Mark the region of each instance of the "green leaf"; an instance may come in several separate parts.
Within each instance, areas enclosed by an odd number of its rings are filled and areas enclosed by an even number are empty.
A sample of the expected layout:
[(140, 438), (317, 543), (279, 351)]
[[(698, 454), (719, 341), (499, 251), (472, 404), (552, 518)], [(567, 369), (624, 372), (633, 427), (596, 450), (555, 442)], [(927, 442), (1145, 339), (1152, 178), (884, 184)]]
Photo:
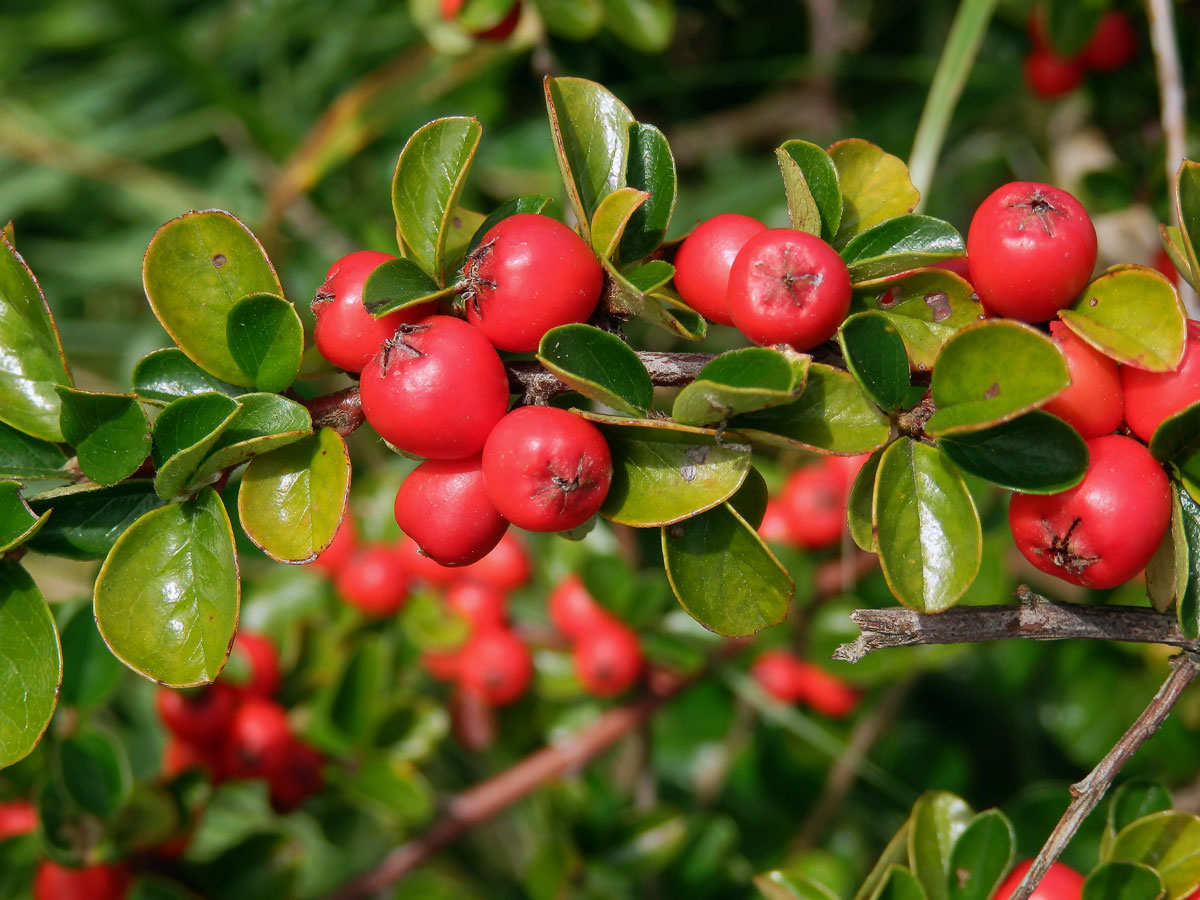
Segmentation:
[(645, 367), (635, 352), (619, 337), (586, 324), (569, 324), (550, 329), (540, 341), (537, 358), (547, 369), (578, 393), (631, 415), (645, 415), (653, 401), (653, 385)]
[(843, 202), (841, 219), (832, 242), (835, 247), (843, 247), (853, 236), (889, 219), (912, 211), (920, 197), (909, 178), (907, 167), (900, 159), (865, 140), (851, 138), (834, 143), (828, 151), (836, 168)]
[(15, 562), (0, 559), (0, 659), (5, 662), (0, 667), (0, 769), (9, 766), (27, 756), (41, 739), (55, 709), (62, 675), (62, 657), (54, 621), (44, 599), (30, 576)]
[(54, 513), (29, 541), (30, 548), (42, 553), (80, 560), (102, 559), (107, 555), (119, 536), (142, 515), (165, 504), (155, 491), (153, 481), (136, 479), (105, 487), (88, 484), (69, 486), (40, 494), (30, 498), (30, 507), (40, 516), (53, 509)]
[(61, 428), (64, 440), (75, 448), (79, 465), (84, 474), (95, 483), (105, 485), (124, 480), (135, 472), (150, 453), (151, 442), (149, 421), (142, 407), (132, 395), (122, 394), (92, 393), (61, 386), (57, 388), (61, 403)]
[(164, 406), (181, 397), (212, 392), (235, 396), (240, 393), (241, 389), (213, 377), (198, 366), (176, 347), (153, 351), (141, 358), (134, 368), (132, 379), (133, 390), (141, 401)]
[(1081, 900), (1157, 900), (1166, 892), (1163, 880), (1154, 869), (1142, 863), (1111, 861), (1097, 866), (1087, 877), (1082, 887)]
[(838, 339), (843, 351), (847, 367), (874, 402), (885, 410), (894, 411), (902, 408), (910, 392), (910, 365), (903, 340), (898, 329), (887, 316), (879, 312), (867, 311), (849, 316), (839, 328)]
[(325, 701), (327, 715), (330, 723), (351, 747), (370, 745), (383, 710), (383, 701), (387, 696), (390, 685), (390, 667), (381, 641), (361, 641), (349, 658), (339, 676), (333, 683)]
[(672, 417), (681, 424), (698, 426), (713, 425), (737, 415), (791, 402), (804, 390), (811, 358), (793, 351), (761, 347), (749, 347), (721, 354), (703, 367), (695, 380), (680, 391), (673, 404)]
[(60, 477), (59, 470), (66, 461), (66, 455), (56, 444), (38, 439), (0, 422), (0, 478), (10, 478), (35, 480)]
[[(553, 143), (569, 201), (590, 243), (588, 227), (594, 213), (605, 196), (624, 185), (630, 147), (630, 130), (635, 121), (628, 109), (610, 92), (599, 84), (585, 79), (547, 76), (544, 82), (545, 93)], [(610, 24), (612, 11), (608, 8)]]
[(881, 855), (855, 894), (853, 900), (871, 900), (879, 891), (893, 866), (902, 866), (908, 862), (908, 838), (912, 825), (911, 815), (900, 827), (889, 841)]
[(620, 243), (618, 257), (625, 262), (640, 260), (655, 250), (665, 237), (674, 209), (678, 192), (675, 162), (666, 138), (656, 126), (634, 123), (630, 129), (630, 146), (625, 181), (627, 186), (646, 192), (649, 196), (646, 201), (636, 208), (629, 220)]
[(1186, 540), (1188, 564), (1188, 573), (1185, 589), (1177, 607), (1179, 625), (1184, 635), (1193, 640), (1200, 638), (1200, 505), (1184, 486), (1178, 486), (1177, 491), (1182, 517), (1183, 530)]
[(608, 194), (599, 202), (591, 222), (591, 242), (593, 251), (600, 257), (606, 259), (614, 259), (628, 223), (637, 209), (649, 199), (649, 193), (629, 187), (621, 187)]
[(250, 539), (269, 556), (282, 562), (302, 563), (311, 561), (331, 543), (346, 508), (351, 472), (349, 456), (344, 440), (332, 428), (323, 428), (320, 432), (253, 459), (243, 475), (238, 500), (240, 519)]
[(84, 711), (106, 704), (115, 691), (125, 670), (108, 649), (98, 631), (90, 604), (81, 604), (61, 627), (61, 644), (65, 663), (59, 700), (66, 706)]
[(1200, 162), (1184, 159), (1176, 175), (1176, 208), (1179, 222), (1177, 247), (1181, 249), (1186, 257), (1188, 265), (1178, 270), (1182, 272), (1189, 272), (1194, 279), (1200, 276), (1200, 256), (1197, 244), (1200, 239)]
[(1172, 284), (1156, 270), (1136, 265), (1118, 265), (1107, 270), (1090, 284), (1072, 307), (1060, 311), (1059, 315), (1069, 328), (1098, 350), (1121, 363), (1150, 371), (1165, 372), (1177, 367), (1183, 355), (1186, 338), (1186, 320), (1182, 303)]
[(181, 350), (207, 373), (236, 386), (253, 387), (254, 379), (237, 364), (228, 342), (228, 318), (237, 301), (254, 293), (283, 294), (275, 271), (257, 239), (238, 219), (220, 210), (188, 213), (161, 226), (152, 238), (143, 260), (143, 280), (148, 300), (156, 316)]
[(1159, 224), (1159, 231), (1161, 243), (1175, 269), (1195, 291), (1198, 281), (1196, 272), (1192, 267), (1192, 263), (1185, 248), (1185, 239), (1179, 227), (1163, 225)]
[(90, 730), (76, 733), (64, 739), (56, 748), (56, 775), (65, 795), (80, 808), (103, 819), (114, 815), (129, 800), (132, 784), (129, 762), (121, 746), (100, 732)]
[(782, 870), (777, 870), (753, 876), (754, 885), (767, 900), (838, 900), (837, 896), (830, 889), (799, 872), (793, 872)]
[[(1116, 788), (1108, 805), (1106, 816), (1106, 830), (1111, 830), (1113, 837), (1128, 825), (1148, 815), (1171, 809), (1173, 805), (1170, 794), (1164, 786), (1155, 780), (1147, 778), (1134, 778)], [(1101, 859), (1108, 858), (1107, 854), (1102, 852)]]
[(873, 452), (857, 474), (851, 487), (847, 507), (847, 517), (850, 534), (856, 545), (866, 552), (876, 552), (877, 546), (874, 528), (873, 507), (874, 490), (879, 466), (885, 447)]
[(1155, 431), (1149, 446), (1151, 454), (1158, 460), (1165, 463), (1172, 462), (1183, 472), (1194, 478), (1200, 477), (1200, 401), (1161, 421)]
[(32, 437), (55, 442), (62, 440), (59, 424), (59, 401), (54, 386), (71, 384), (71, 378), (55, 323), (39, 284), (6, 235), (0, 235), (0, 421)]
[(99, 631), (112, 652), (135, 672), (168, 687), (187, 687), (213, 682), (224, 663), (237, 626), (240, 596), (239, 574), (230, 519), (218, 495), (207, 487), (192, 499), (155, 509), (139, 518), (117, 541), (102, 566), (95, 585), (94, 608)]
[(0, 481), (0, 553), (24, 543), (42, 527), (49, 513), (43, 513), (40, 517), (32, 511), (21, 494), (21, 485), (14, 481)]
[(1121, 860), (1145, 864), (1156, 870), (1161, 877), (1167, 893), (1167, 900), (1181, 900), (1192, 892), (1200, 883), (1200, 818), (1191, 814), (1170, 810), (1151, 814), (1134, 821), (1118, 832), (1110, 849), (1109, 860)]
[(891, 865), (886, 871), (877, 891), (873, 896), (873, 900), (927, 900), (928, 895), (920, 880), (907, 868), (897, 865)]
[(1162, 614), (1183, 602), (1190, 577), (1188, 543), (1184, 525), (1182, 510), (1177, 497), (1173, 497), (1171, 523), (1166, 535), (1145, 569), (1146, 591), (1152, 607)]
[(1076, 430), (1058, 417), (1040, 410), (1036, 410), (990, 428), (947, 435), (938, 439), (938, 446), (947, 457), (963, 470), (1009, 490), (1037, 494), (1059, 493), (1079, 483), (1086, 472), (1088, 461), (1087, 445)]
[[(950, 867), (953, 848), (972, 820), (974, 813), (967, 803), (956, 795), (943, 791), (928, 791), (917, 800), (911, 813), (908, 840), (909, 866), (930, 900), (948, 900), (950, 879), (953, 875)], [(886, 453), (883, 465), (885, 472), (889, 462)]]
[(852, 282), (856, 284), (903, 273), (941, 260), (964, 256), (965, 247), (962, 237), (952, 225), (939, 219), (923, 215), (907, 214), (890, 219), (861, 232), (846, 243), (840, 254), (849, 269)]
[(1065, 359), (1048, 337), (1028, 325), (1010, 320), (994, 319), (966, 327), (946, 343), (935, 364), (931, 384), (932, 399), (937, 410), (925, 425), (925, 432), (938, 436), (977, 429), (1009, 421), (1045, 402), (1065, 389), (1070, 381)]
[(874, 404), (850, 374), (827, 365), (814, 363), (810, 365), (806, 384), (798, 399), (787, 404), (735, 417), (729, 423), (729, 428), (749, 440), (773, 446), (823, 451), (841, 455), (863, 453), (879, 448), (892, 436), (891, 422)]
[(674, 267), (660, 260), (653, 260), (627, 273), (621, 273), (609, 260), (602, 260), (608, 279), (610, 292), (606, 301), (610, 310), (619, 315), (636, 316), (685, 340), (702, 340), (706, 333), (708, 324), (705, 319), (685, 304), (665, 286), (674, 273)]
[(790, 218), (794, 228), (831, 241), (840, 224), (843, 204), (837, 169), (828, 153), (816, 145), (802, 140), (790, 140), (781, 145), (775, 152), (783, 177)]
[(1051, 0), (1039, 8), (1044, 11), (1045, 21), (1042, 27), (1055, 53), (1064, 58), (1074, 57), (1083, 49), (1094, 32), (1100, 18), (1110, 7), (1106, 0)]
[(881, 457), (871, 512), (875, 523), (881, 569), (892, 592), (903, 605), (920, 612), (939, 612), (956, 604), (976, 577), (982, 558), (982, 537), (979, 516), (961, 476), (935, 448), (905, 438), (890, 445)]
[(543, 195), (534, 194), (517, 197), (502, 204), (486, 217), (476, 230), (466, 248), (465, 255), (469, 256), (482, 241), (483, 237), (497, 224), (504, 219), (517, 214), (541, 214), (551, 204), (551, 199)]
[(258, 391), (279, 392), (290, 386), (299, 371), (304, 348), (303, 325), (293, 305), (281, 297), (268, 293), (257, 293), (242, 298), (230, 309), (227, 321), (227, 341), (232, 357), (249, 379), (249, 385)]
[(435, 120), (417, 130), (407, 142), (398, 159), (392, 183), (392, 202), (398, 233), (407, 257), (413, 259), (440, 287), (446, 284), (446, 246), (452, 218), (482, 134), (482, 127), (477, 119), (470, 117), (449, 117)]
[(1012, 824), (1004, 813), (991, 809), (978, 814), (970, 821), (954, 843), (947, 870), (948, 900), (989, 900), (1013, 862), (1016, 839)]
[(602, 0), (606, 12), (605, 25), (627, 44), (642, 53), (657, 54), (666, 49), (674, 33), (675, 23), (675, 11), (674, 0)]
[(913, 368), (919, 371), (931, 369), (944, 344), (964, 327), (982, 320), (984, 316), (983, 310), (970, 285), (960, 277), (943, 269), (921, 269), (901, 276), (855, 286), (852, 310), (867, 309), (879, 310), (897, 326), (904, 341)]
[(241, 464), (255, 457), (295, 442), (312, 433), (311, 416), (306, 408), (277, 394), (265, 393), (249, 393), (238, 397), (240, 409), (212, 447), (207, 457), (190, 480), (193, 487), (218, 472)]
[(681, 426), (666, 420), (634, 420), (586, 414), (586, 418), (601, 427), (613, 456), (613, 477), (601, 514), (612, 521), (637, 527), (653, 527), (674, 523), (716, 506), (729, 499), (742, 484), (750, 468), (752, 455), (747, 450), (717, 446), (714, 431)]
[(602, 0), (534, 0), (534, 4), (547, 28), (551, 33), (573, 41), (582, 41), (594, 36), (604, 23), (604, 9)]
[(786, 615), (795, 587), (788, 573), (742, 516), (727, 503), (665, 527), (662, 531), (663, 556), (667, 575), (673, 591), (684, 609), (707, 629), (729, 637), (744, 637), (782, 621)]
[(361, 302), (370, 314), (378, 318), (400, 309), (437, 300), (450, 295), (453, 291), (440, 289), (435, 281), (416, 263), (410, 259), (399, 258), (383, 262), (371, 272), (364, 285)]
[(155, 421), (153, 429), (152, 456), (156, 469), (154, 487), (161, 497), (170, 498), (184, 491), (206, 457), (241, 410), (238, 402), (222, 394), (208, 393), (179, 398), (164, 408)]

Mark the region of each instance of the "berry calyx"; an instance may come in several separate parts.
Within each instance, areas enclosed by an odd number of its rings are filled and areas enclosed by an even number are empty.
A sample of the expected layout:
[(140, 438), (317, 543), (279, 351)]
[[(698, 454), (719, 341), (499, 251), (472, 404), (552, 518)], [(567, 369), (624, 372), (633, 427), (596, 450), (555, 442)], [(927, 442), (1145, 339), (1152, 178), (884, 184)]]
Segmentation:
[(350, 560), (337, 578), (336, 586), (339, 596), (347, 603), (369, 616), (380, 617), (394, 614), (402, 607), (408, 596), (408, 578), (403, 560), (385, 546), (377, 545), (361, 549)]
[(496, 546), (509, 524), (496, 509), (485, 487), (481, 457), (476, 455), (460, 460), (427, 460), (409, 474), (399, 488), (394, 505), (395, 518), (401, 530), (414, 539), (426, 555), (443, 566), (460, 566), (479, 561)]
[(529, 649), (517, 635), (506, 629), (493, 629), (478, 632), (463, 649), (459, 665), (459, 679), (464, 689), (471, 691), (491, 706), (503, 706), (513, 703), (523, 695), (531, 682), (533, 674), (532, 658)]
[(1051, 338), (1066, 360), (1071, 384), (1042, 408), (1070, 423), (1085, 439), (1113, 433), (1120, 426), (1124, 416), (1124, 404), (1120, 373), (1115, 362), (1088, 344), (1060, 321), (1052, 321), (1050, 325)]
[(718, 215), (698, 225), (678, 248), (674, 260), (674, 284), (684, 302), (710, 321), (729, 326), (734, 325), (728, 307), (728, 286), (730, 271), (739, 252), (751, 238), (766, 230), (767, 226), (752, 217), (730, 213)]
[(637, 636), (626, 624), (612, 620), (580, 635), (573, 649), (573, 658), (576, 673), (585, 690), (594, 697), (607, 698), (623, 693), (636, 683), (642, 668), (642, 655)]

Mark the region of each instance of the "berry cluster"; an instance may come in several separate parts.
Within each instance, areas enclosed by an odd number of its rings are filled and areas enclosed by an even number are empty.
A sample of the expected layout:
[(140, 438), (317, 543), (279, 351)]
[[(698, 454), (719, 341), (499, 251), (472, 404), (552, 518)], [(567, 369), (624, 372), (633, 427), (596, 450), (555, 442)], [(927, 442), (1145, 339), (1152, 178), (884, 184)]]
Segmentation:
[(1082, 49), (1075, 56), (1065, 57), (1058, 54), (1047, 37), (1044, 12), (1038, 8), (1028, 20), (1028, 31), (1034, 45), (1024, 61), (1023, 70), (1025, 80), (1032, 93), (1044, 99), (1053, 99), (1070, 93), (1080, 86), (1087, 70), (1106, 72), (1119, 69), (1131, 62), (1136, 54), (1138, 41), (1136, 31), (1129, 17), (1120, 11), (1110, 10), (1102, 16)]
[(636, 632), (597, 602), (587, 590), (579, 576), (573, 574), (559, 582), (549, 596), (548, 611), (551, 622), (571, 642), (575, 672), (581, 684), (587, 692), (596, 697), (611, 697), (623, 693), (636, 683), (643, 669), (643, 659)]
[(819, 714), (834, 718), (845, 717), (854, 711), (859, 699), (859, 693), (840, 679), (816, 665), (801, 660), (787, 651), (769, 650), (757, 656), (750, 671), (760, 687), (770, 696), (783, 703), (808, 705)]

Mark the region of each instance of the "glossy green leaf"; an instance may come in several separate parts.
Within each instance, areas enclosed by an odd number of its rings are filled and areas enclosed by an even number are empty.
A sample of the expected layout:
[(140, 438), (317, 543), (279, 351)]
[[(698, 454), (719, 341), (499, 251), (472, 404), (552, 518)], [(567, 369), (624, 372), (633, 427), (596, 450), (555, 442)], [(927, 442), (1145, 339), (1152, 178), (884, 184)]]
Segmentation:
[(102, 559), (107, 555), (119, 536), (142, 515), (164, 504), (164, 500), (155, 492), (153, 482), (147, 479), (134, 479), (106, 487), (88, 484), (74, 485), (42, 493), (29, 499), (31, 508), (41, 516), (53, 508), (53, 514), (29, 541), (30, 548), (42, 553), (80, 560)]
[(601, 427), (613, 456), (613, 477), (601, 514), (612, 521), (637, 527), (649, 527), (671, 524), (721, 504), (735, 493), (746, 477), (752, 462), (748, 449), (734, 449), (718, 446), (712, 431), (681, 426), (667, 420), (629, 420), (591, 414), (584, 416)]
[(1159, 224), (1160, 242), (1176, 271), (1195, 289), (1198, 282), (1197, 274), (1192, 267), (1192, 263), (1184, 247), (1184, 237), (1180, 228), (1175, 226), (1168, 226)]
[(102, 705), (111, 699), (125, 670), (103, 642), (96, 625), (90, 604), (81, 604), (63, 624), (61, 630), (61, 643), (64, 662), (64, 669), (59, 700), (66, 706), (84, 711)]
[(1182, 358), (1186, 337), (1185, 314), (1182, 303), (1172, 284), (1156, 270), (1136, 265), (1119, 265), (1109, 269), (1088, 285), (1078, 301), (1071, 307), (1060, 311), (1059, 315), (1069, 328), (1094, 347), (1122, 364), (1157, 372), (1173, 370)]
[(873, 896), (873, 900), (928, 900), (928, 895), (919, 879), (906, 867), (892, 864), (885, 872), (877, 891)]
[(1158, 871), (1166, 890), (1167, 900), (1182, 900), (1200, 885), (1200, 817), (1179, 811), (1169, 810), (1151, 814), (1132, 822), (1117, 833), (1109, 852), (1109, 860), (1121, 860), (1145, 864)]
[(817, 145), (802, 140), (790, 140), (781, 145), (775, 152), (783, 177), (790, 218), (794, 228), (830, 240), (837, 231), (842, 217), (842, 198), (837, 169), (828, 153)]
[(751, 466), (743, 483), (727, 503), (738, 512), (755, 531), (759, 529), (765, 516), (766, 508), (770, 498), (766, 481), (757, 468)]
[(868, 311), (849, 316), (839, 328), (838, 337), (847, 366), (865, 392), (884, 410), (896, 411), (904, 404), (910, 392), (910, 365), (903, 339), (894, 323), (881, 312)]
[(786, 615), (795, 587), (787, 572), (747, 522), (727, 503), (667, 526), (662, 531), (663, 556), (669, 582), (677, 598), (686, 611), (707, 629), (729, 637), (743, 637), (780, 622)]
[(244, 472), (238, 499), (240, 519), (250, 539), (268, 555), (282, 562), (302, 563), (311, 561), (331, 543), (346, 507), (351, 473), (349, 456), (344, 440), (332, 428), (323, 428), (320, 432), (255, 458)]
[(1192, 640), (1200, 638), (1200, 504), (1185, 487), (1180, 486), (1177, 490), (1181, 513), (1183, 529), (1187, 547), (1188, 573), (1185, 590), (1177, 606), (1178, 621), (1182, 632)]
[(754, 885), (766, 900), (837, 900), (837, 896), (830, 889), (799, 872), (776, 870), (754, 876)]
[(61, 403), (61, 427), (64, 440), (75, 448), (79, 467), (89, 479), (98, 484), (107, 485), (123, 480), (135, 472), (150, 453), (151, 442), (149, 421), (142, 407), (132, 395), (85, 392), (61, 386), (57, 388)]
[(580, 78), (546, 77), (544, 86), (552, 138), (568, 198), (579, 222), (585, 226), (585, 238), (591, 240), (587, 228), (600, 202), (611, 192), (624, 185), (630, 147), (630, 130), (635, 121), (628, 109), (609, 91), (597, 83)]
[(14, 481), (0, 481), (0, 553), (24, 543), (42, 527), (49, 512), (44, 513), (40, 516), (32, 511), (21, 494), (21, 485)]
[(587, 324), (570, 324), (550, 329), (541, 339), (537, 355), (538, 360), (562, 381), (580, 394), (632, 415), (645, 415), (653, 401), (653, 385), (645, 366), (631, 347), (618, 337)]
[(847, 505), (847, 519), (850, 534), (856, 545), (865, 552), (876, 552), (877, 546), (874, 529), (873, 504), (875, 485), (880, 461), (885, 448), (881, 448), (872, 453), (857, 474), (851, 487)]
[(191, 480), (192, 485), (200, 484), (218, 472), (241, 464), (256, 456), (269, 452), (299, 440), (312, 433), (312, 420), (308, 410), (299, 404), (277, 394), (263, 393), (248, 393), (237, 398), (240, 407), (233, 420), (223, 432)]
[(0, 235), (0, 421), (26, 434), (43, 440), (56, 442), (62, 439), (59, 427), (59, 401), (54, 386), (72, 384), (55, 323), (37, 280), (6, 235)]
[[(1170, 794), (1162, 784), (1150, 778), (1134, 778), (1122, 784), (1114, 790), (1106, 814), (1106, 829), (1111, 830), (1113, 837), (1127, 826), (1147, 815), (1171, 809), (1173, 804)], [(1102, 859), (1108, 858), (1106, 853), (1102, 853)]]
[(1162, 463), (1172, 462), (1183, 472), (1194, 478), (1200, 477), (1200, 401), (1161, 421), (1156, 429), (1149, 446), (1151, 454)]
[(240, 409), (238, 402), (222, 394), (210, 393), (189, 396), (176, 400), (163, 409), (154, 423), (152, 439), (152, 458), (156, 468), (155, 489), (164, 498), (176, 496), (184, 490), (207, 456), (236, 417)]
[(847, 242), (840, 252), (849, 269), (852, 282), (857, 284), (902, 273), (943, 260), (963, 256), (965, 252), (965, 245), (961, 236), (954, 227), (945, 221), (924, 215), (906, 214), (888, 220), (861, 232)]
[(1081, 900), (1159, 900), (1165, 893), (1164, 881), (1153, 868), (1141, 863), (1118, 861), (1111, 861), (1098, 865), (1087, 877), (1082, 887)]
[(706, 335), (707, 321), (665, 287), (675, 271), (671, 265), (660, 260), (653, 260), (627, 273), (620, 272), (610, 261), (603, 260), (608, 277), (610, 292), (606, 300), (611, 311), (620, 315), (636, 316), (683, 339), (700, 340)]
[(890, 445), (881, 458), (873, 500), (873, 511), (881, 568), (892, 593), (904, 605), (919, 612), (939, 612), (956, 604), (974, 580), (982, 559), (981, 525), (973, 501), (959, 473), (935, 448), (905, 438)]
[(1182, 250), (1188, 263), (1186, 267), (1178, 268), (1182, 272), (1189, 272), (1193, 278), (1200, 278), (1200, 201), (1200, 162), (1184, 159), (1176, 175), (1176, 206), (1179, 222), (1177, 246)]
[(54, 621), (44, 599), (30, 576), (15, 562), (0, 559), (0, 705), (0, 769), (25, 758), (38, 743), (50, 720), (56, 705), (62, 674), (62, 657)]
[(999, 810), (991, 809), (974, 816), (953, 844), (947, 871), (948, 900), (989, 900), (1013, 862), (1016, 840), (1014, 829), (1008, 818)]
[(228, 343), (228, 321), (230, 312), (240, 299), (256, 293), (283, 295), (279, 280), (259, 241), (239, 220), (221, 210), (188, 213), (163, 225), (154, 235), (143, 260), (143, 281), (147, 297), (157, 317), (182, 351), (206, 372), (235, 386), (252, 387), (255, 381), (236, 362)]
[(666, 138), (656, 126), (634, 123), (630, 129), (630, 146), (625, 179), (626, 186), (646, 192), (650, 196), (632, 213), (620, 243), (618, 258), (625, 262), (632, 262), (643, 258), (655, 250), (665, 237), (674, 209), (678, 192), (675, 162)]
[(551, 33), (573, 41), (582, 41), (593, 36), (603, 25), (605, 12), (602, 0), (534, 0), (534, 4), (548, 29)]
[(1051, 46), (1057, 55), (1063, 58), (1069, 58), (1077, 56), (1091, 37), (1101, 17), (1109, 8), (1109, 4), (1103, 0), (1050, 0), (1039, 8), (1039, 14), (1045, 17), (1040, 27), (1048, 38)]
[(447, 117), (431, 122), (416, 131), (405, 145), (397, 161), (392, 184), (392, 203), (399, 234), (407, 257), (411, 259), (440, 286), (446, 283), (446, 247), (451, 221), (482, 134), (481, 124), (474, 117)]
[[(929, 900), (948, 900), (951, 871), (950, 867), (953, 848), (974, 817), (973, 811), (966, 802), (954, 794), (943, 791), (929, 791), (921, 796), (913, 806), (908, 837), (909, 867), (923, 888)], [(886, 474), (888, 462), (886, 453), (883, 465)]]
[(132, 785), (129, 763), (122, 747), (110, 737), (93, 730), (72, 734), (57, 745), (55, 757), (56, 776), (66, 796), (81, 809), (102, 818), (112, 816), (128, 801)]
[(908, 840), (912, 821), (910, 816), (890, 839), (884, 850), (854, 896), (853, 900), (871, 900), (880, 889), (893, 866), (904, 866), (908, 860)]
[(435, 301), (441, 297), (450, 295), (450, 291), (440, 289), (435, 281), (412, 259), (398, 258), (384, 262), (374, 269), (366, 280), (362, 294), (362, 302), (367, 311), (377, 318), (410, 306)]
[(920, 371), (931, 369), (944, 344), (964, 327), (982, 320), (984, 316), (982, 307), (969, 284), (962, 278), (946, 270), (932, 268), (918, 270), (902, 276), (856, 286), (851, 309), (879, 310), (895, 324), (903, 338), (913, 369)]
[(389, 663), (380, 640), (365, 640), (360, 642), (333, 683), (325, 701), (327, 718), (341, 736), (352, 746), (369, 745), (377, 728), (390, 685)]
[(806, 385), (797, 400), (787, 404), (739, 416), (730, 421), (729, 429), (754, 442), (780, 447), (816, 450), (840, 454), (853, 454), (871, 451), (883, 445), (893, 433), (890, 421), (874, 404), (850, 374), (827, 365), (814, 363), (809, 367)]
[(181, 397), (197, 394), (214, 392), (234, 396), (240, 393), (241, 389), (214, 377), (202, 369), (176, 347), (153, 351), (140, 359), (134, 368), (132, 379), (133, 391), (141, 401), (159, 405), (165, 405)]
[(602, 0), (606, 15), (605, 20), (606, 27), (613, 32), (624, 42), (642, 53), (653, 54), (660, 53), (668, 47), (675, 30), (675, 0)]
[(1153, 607), (1161, 614), (1175, 607), (1183, 601), (1190, 577), (1190, 564), (1187, 537), (1184, 526), (1182, 509), (1177, 497), (1173, 496), (1171, 522), (1162, 542), (1146, 566), (1145, 575), (1147, 595)]
[(66, 455), (56, 444), (38, 439), (0, 422), (0, 478), (8, 478), (36, 480), (57, 477), (61, 467), (66, 461)]
[(671, 415), (680, 424), (700, 426), (714, 425), (737, 415), (794, 401), (804, 388), (811, 358), (793, 351), (761, 347), (751, 347), (730, 351), (718, 356), (704, 366), (693, 382), (685, 386), (675, 398)]
[(946, 435), (938, 439), (938, 448), (962, 470), (1008, 489), (1024, 493), (1051, 494), (1063, 491), (1080, 483), (1086, 471), (1089, 456), (1086, 444), (1077, 431), (1060, 418), (1039, 409), (989, 428)]
[(911, 212), (919, 200), (919, 195), (911, 181), (904, 162), (863, 139), (851, 138), (834, 143), (828, 150), (836, 168), (842, 197), (842, 216), (833, 241), (834, 247), (843, 247), (853, 236), (889, 219)]
[(947, 342), (935, 364), (931, 384), (932, 398), (937, 410), (924, 426), (927, 433), (939, 436), (982, 428), (1011, 420), (1043, 403), (1066, 388), (1070, 380), (1065, 359), (1048, 337), (1028, 325), (1011, 320), (996, 319), (966, 327)]
[(551, 203), (551, 199), (543, 195), (534, 194), (517, 197), (502, 204), (486, 217), (476, 230), (466, 248), (466, 255), (470, 255), (479, 244), (490, 229), (504, 219), (517, 214), (542, 214)]
[(227, 321), (227, 342), (233, 359), (246, 375), (250, 386), (259, 391), (281, 392), (291, 385), (299, 371), (304, 348), (303, 325), (293, 305), (281, 297), (268, 293), (257, 293), (242, 298), (230, 309)]
[(622, 187), (616, 189), (604, 197), (597, 206), (591, 222), (591, 236), (592, 250), (600, 257), (612, 260), (615, 256), (627, 226), (637, 209), (649, 199), (649, 193), (630, 187)]
[(153, 510), (136, 521), (117, 541), (102, 566), (95, 585), (94, 610), (100, 633), (114, 654), (135, 672), (168, 687), (186, 687), (212, 682), (223, 666), (239, 620), (240, 582), (230, 519), (218, 495), (207, 487), (192, 499)]

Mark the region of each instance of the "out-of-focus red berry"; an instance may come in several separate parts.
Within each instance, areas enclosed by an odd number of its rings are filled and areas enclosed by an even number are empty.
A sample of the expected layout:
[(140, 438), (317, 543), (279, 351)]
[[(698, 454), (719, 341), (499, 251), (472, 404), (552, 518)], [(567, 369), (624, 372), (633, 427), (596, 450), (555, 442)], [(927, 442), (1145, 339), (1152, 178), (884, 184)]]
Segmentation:
[(238, 631), (230, 656), (238, 656), (248, 675), (248, 680), (236, 686), (245, 694), (268, 698), (272, 697), (278, 691), (281, 681), (280, 667), (278, 653), (272, 641), (264, 635), (242, 628)]
[(37, 810), (29, 800), (15, 800), (0, 804), (0, 841), (15, 836), (30, 833), (36, 829), (38, 822)]
[(335, 578), (357, 549), (358, 544), (357, 531), (352, 514), (347, 510), (330, 545), (312, 561), (311, 565), (331, 578)]

